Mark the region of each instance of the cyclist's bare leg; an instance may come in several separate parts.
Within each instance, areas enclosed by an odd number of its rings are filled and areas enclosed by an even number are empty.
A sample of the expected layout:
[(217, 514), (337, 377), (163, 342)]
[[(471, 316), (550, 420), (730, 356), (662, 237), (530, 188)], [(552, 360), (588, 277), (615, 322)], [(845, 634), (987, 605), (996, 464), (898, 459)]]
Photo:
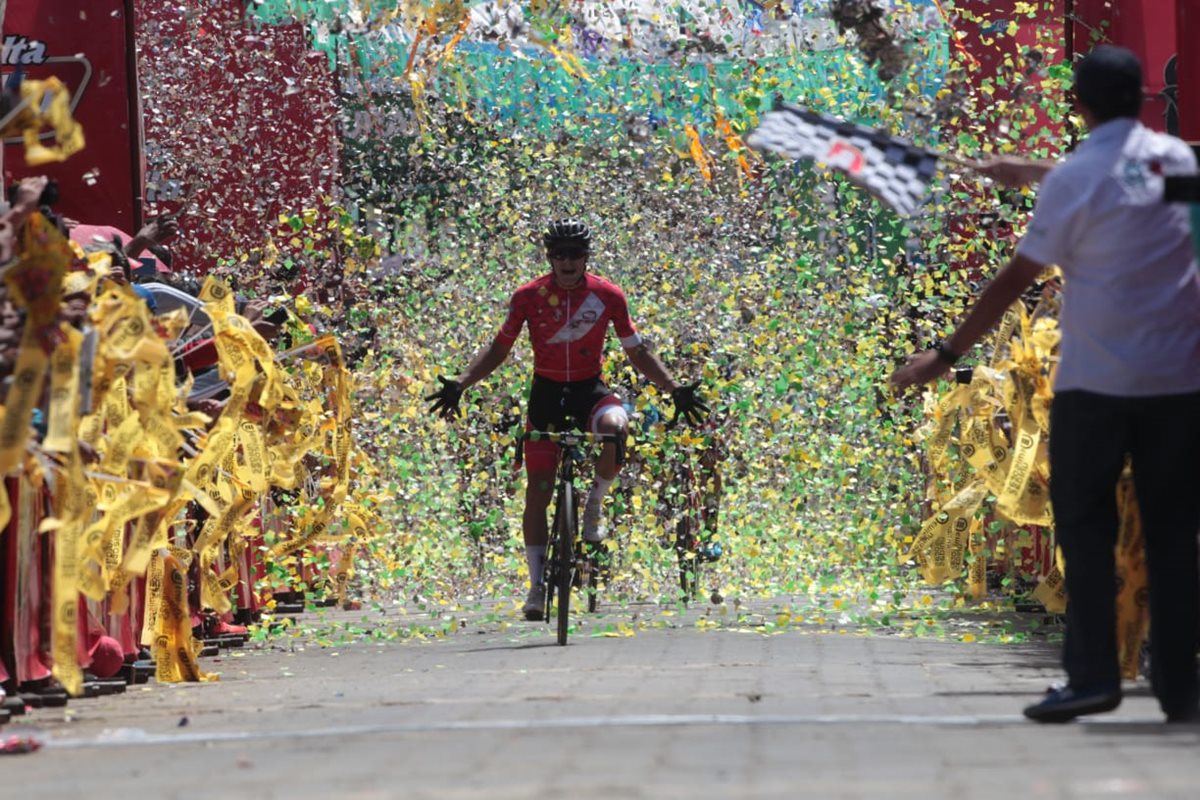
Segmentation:
[[(604, 479), (610, 481), (614, 480), (619, 473), (620, 467), (616, 460), (616, 443), (610, 442), (604, 444), (596, 465), (597, 474)], [(596, 424), (597, 432), (604, 434), (619, 434), (623, 436), (627, 435), (627, 418), (624, 414), (608, 413), (599, 419)]]
[[(600, 523), (603, 500), (609, 489), (616, 479), (620, 469), (616, 456), (617, 452), (616, 443), (605, 443), (596, 464), (596, 478), (592, 488), (588, 495), (584, 509), (583, 532), (584, 538), (593, 541), (598, 541), (603, 538), (603, 527)], [(628, 419), (623, 409), (617, 405), (614, 411), (604, 413), (595, 423), (596, 432), (604, 434), (627, 436)]]
[(556, 473), (552, 470), (528, 471), (523, 520), (523, 533), (531, 585), (540, 583), (548, 538), (547, 509), (552, 498)]

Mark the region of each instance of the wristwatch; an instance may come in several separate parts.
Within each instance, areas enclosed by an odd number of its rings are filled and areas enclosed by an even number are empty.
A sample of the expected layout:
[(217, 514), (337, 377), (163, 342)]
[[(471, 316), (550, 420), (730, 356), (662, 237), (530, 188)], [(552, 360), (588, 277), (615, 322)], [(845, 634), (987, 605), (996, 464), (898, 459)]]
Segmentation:
[(931, 349), (935, 351), (939, 359), (952, 367), (962, 356), (962, 355), (951, 350), (944, 341), (939, 341), (933, 345)]

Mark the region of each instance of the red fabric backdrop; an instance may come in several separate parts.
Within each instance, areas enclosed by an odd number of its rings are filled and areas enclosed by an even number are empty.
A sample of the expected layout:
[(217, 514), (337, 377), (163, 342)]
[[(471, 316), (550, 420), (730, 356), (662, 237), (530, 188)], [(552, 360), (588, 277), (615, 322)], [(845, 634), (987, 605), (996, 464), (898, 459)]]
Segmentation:
[(1176, 0), (1075, 0), (1074, 48), (1077, 52), (1086, 53), (1097, 39), (1126, 47), (1136, 53), (1142, 61), (1148, 98), (1141, 117), (1144, 124), (1156, 130), (1165, 130), (1166, 99), (1161, 94), (1165, 87), (1164, 72), (1168, 61), (1177, 51), (1176, 28)]
[(189, 5), (189, 13), (181, 13), (178, 0), (135, 0), (140, 78), (145, 116), (148, 206), (151, 212), (181, 211), (182, 238), (175, 246), (178, 268), (207, 271), (218, 257), (237, 255), (263, 245), (266, 234), (276, 231), (279, 216), (325, 205), (323, 197), (334, 194), (339, 179), (334, 76), (324, 56), (309, 49), (305, 30), (299, 25), (255, 29), (245, 25), (243, 0), (209, 0)]
[[(243, 0), (209, 0), (185, 5), (168, 0), (9, 0), (4, 25), (4, 74), (11, 72), (13, 61), (24, 62), (29, 77), (59, 76), (79, 98), (74, 112), (86, 132), (87, 148), (64, 163), (28, 168), (18, 142), (4, 144), (4, 166), (10, 180), (30, 173), (47, 174), (61, 183), (60, 211), (85, 224), (111, 225), (131, 233), (140, 227), (143, 201), (146, 213), (180, 212), (183, 235), (174, 245), (178, 267), (204, 272), (221, 256), (233, 256), (262, 245), (267, 234), (275, 231), (279, 214), (321, 207), (337, 187), (339, 167), (335, 111), (335, 78), (324, 57), (309, 49), (304, 29), (298, 25), (257, 30), (245, 25)], [(129, 31), (133, 29), (137, 50), (137, 76), (129, 72)]]
[(140, 193), (137, 96), (127, 66), (128, 41), (127, 31), (130, 0), (9, 0), (3, 26), (4, 42), (2, 71), (5, 79), (19, 62), (29, 78), (57, 77), (69, 87), (75, 100), (74, 115), (84, 128), (87, 148), (64, 162), (31, 168), (25, 164), (20, 139), (4, 142), (5, 181), (31, 174), (45, 174), (59, 182), (61, 199), (58, 208), (68, 216), (84, 222), (113, 225), (124, 230), (136, 229), (138, 222), (137, 200)]

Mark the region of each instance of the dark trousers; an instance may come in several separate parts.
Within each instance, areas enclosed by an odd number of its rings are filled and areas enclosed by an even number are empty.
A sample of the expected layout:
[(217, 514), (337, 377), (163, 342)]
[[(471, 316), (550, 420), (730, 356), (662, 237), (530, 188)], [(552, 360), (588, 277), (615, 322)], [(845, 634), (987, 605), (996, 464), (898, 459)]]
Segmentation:
[(1106, 689), (1120, 686), (1115, 617), (1116, 578), (1114, 551), (1118, 529), (1115, 487), (1126, 460), (1130, 456), (1145, 541), (1150, 588), (1152, 684), (1164, 712), (1194, 709), (1197, 698), (1196, 652), (1200, 595), (1198, 591), (1197, 537), (1200, 528), (1200, 393), (1149, 397), (1116, 397), (1081, 391), (1063, 391), (1052, 400), (1050, 441), (1051, 493), (1057, 535), (1064, 552), (1069, 603), (1063, 661), (1071, 686), (1082, 689)]

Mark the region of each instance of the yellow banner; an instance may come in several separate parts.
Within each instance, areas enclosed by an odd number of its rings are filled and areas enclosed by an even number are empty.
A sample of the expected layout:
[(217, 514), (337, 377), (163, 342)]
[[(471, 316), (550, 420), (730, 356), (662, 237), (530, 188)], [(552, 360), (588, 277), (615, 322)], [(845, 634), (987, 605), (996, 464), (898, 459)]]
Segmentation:
[(1008, 356), (1007, 345), (1026, 313), (1023, 303), (1018, 301), (1006, 311), (1002, 318), (996, 334), (993, 339), (994, 343), (990, 366), (994, 368), (999, 366)]
[(11, 518), (11, 507), (8, 494), (8, 488), (4, 483), (2, 478), (0, 478), (0, 529), (6, 528)]
[(251, 493), (247, 496), (238, 496), (219, 517), (210, 517), (194, 548), (200, 555), (201, 599), (202, 604), (220, 613), (228, 612), (231, 607), (227, 592), (229, 586), (224, 586), (213, 567), (221, 546), (226, 541), (240, 519), (253, 510), (256, 495)]
[(40, 347), (48, 354), (54, 348), (51, 338), (57, 332), (63, 277), (75, 256), (67, 240), (51, 222), (39, 212), (31, 214), (22, 231), (20, 258), (16, 264), (8, 268), (4, 276), (11, 297), (16, 304), (27, 309), (26, 333), (37, 333)]
[(932, 419), (926, 432), (926, 448), (930, 464), (936, 472), (942, 472), (945, 468), (948, 448), (958, 419), (957, 411), (969, 396), (969, 387), (959, 385), (938, 402), (932, 413)]
[(153, 549), (157, 546), (165, 545), (166, 532), (169, 526), (186, 504), (186, 499), (177, 499), (161, 513), (149, 513), (138, 522), (120, 567), (121, 572), (128, 575), (137, 575), (144, 574), (149, 565)]
[[(58, 78), (50, 77), (43, 80), (22, 80), (20, 91), (23, 101), (28, 102), (32, 115), (19, 115), (13, 124), (20, 125), (25, 147), (25, 162), (32, 167), (65, 160), (83, 149), (85, 145), (83, 130), (71, 115), (71, 91)], [(54, 132), (55, 145), (47, 146), (41, 142), (41, 128), (47, 124)]]
[(968, 533), (973, 516), (987, 494), (987, 486), (981, 481), (977, 481), (964, 488), (932, 516), (923, 522), (921, 530), (906, 554), (901, 559), (906, 560), (928, 553), (926, 560), (938, 570), (953, 568), (960, 571), (963, 563), (963, 552), (966, 546)]
[(997, 501), (997, 510), (1010, 518), (1020, 513), (1021, 499), (1025, 494), (1035, 470), (1041, 436), (1041, 428), (1030, 414), (1020, 419), (1019, 425), (1015, 431), (1016, 439), (1012, 461), (1003, 487)]
[(972, 557), (968, 567), (968, 595), (975, 600), (981, 600), (986, 596), (987, 592), (986, 576), (987, 572), (986, 541), (982, 520), (973, 520), (970, 530), (969, 552)]
[(29, 325), (27, 325), (21, 343), (13, 373), (14, 377), (4, 404), (5, 413), (0, 428), (0, 476), (6, 475), (23, 462), (25, 448), (31, 428), (33, 409), (41, 394), (48, 358), (39, 345), (35, 342)]
[(193, 640), (191, 621), (188, 608), (186, 567), (179, 559), (186, 554), (173, 549), (163, 556), (162, 600), (157, 613), (153, 652), (156, 665), (156, 679), (163, 683), (177, 682), (216, 681), (218, 676), (204, 673), (200, 668), (197, 657), (201, 646)]
[(61, 524), (54, 533), (54, 578), (52, 590), (52, 641), (53, 675), (71, 695), (78, 696), (82, 691), (82, 673), (77, 660), (78, 614), (80, 562), (80, 539), (87, 511), (85, 482), (77, 451), (72, 449), (67, 455), (67, 466), (59, 480), (63, 488), (56, 494), (59, 503), (55, 510)]
[(266, 454), (260, 425), (252, 420), (244, 419), (240, 422), (238, 429), (238, 441), (241, 446), (241, 464), (246, 468), (239, 471), (239, 475), (255, 492), (263, 492), (267, 487)]
[(1120, 480), (1116, 489), (1120, 524), (1115, 556), (1118, 592), (1116, 605), (1118, 654), (1123, 679), (1135, 679), (1139, 673), (1141, 647), (1149, 631), (1150, 622), (1148, 573), (1139, 511), (1132, 476), (1127, 470)]
[(154, 643), (158, 626), (158, 620), (161, 608), (164, 588), (164, 577), (162, 553), (164, 550), (153, 550), (150, 559), (146, 574), (147, 581), (144, 617), (142, 630), (139, 642), (144, 646), (150, 646)]
[(226, 314), (233, 314), (235, 310), (235, 303), (233, 293), (226, 284), (213, 276), (208, 276), (203, 284), (199, 298), (203, 302), (210, 307), (208, 310)]
[(1067, 599), (1066, 589), (1064, 576), (1057, 566), (1053, 566), (1045, 577), (1041, 579), (1032, 596), (1039, 601), (1051, 613), (1061, 614), (1066, 611)]
[(76, 446), (77, 414), (80, 393), (78, 359), (83, 340), (83, 334), (68, 326), (63, 326), (63, 339), (55, 349), (50, 361), (51, 384), (47, 433), (42, 444), (46, 450), (63, 453)]

